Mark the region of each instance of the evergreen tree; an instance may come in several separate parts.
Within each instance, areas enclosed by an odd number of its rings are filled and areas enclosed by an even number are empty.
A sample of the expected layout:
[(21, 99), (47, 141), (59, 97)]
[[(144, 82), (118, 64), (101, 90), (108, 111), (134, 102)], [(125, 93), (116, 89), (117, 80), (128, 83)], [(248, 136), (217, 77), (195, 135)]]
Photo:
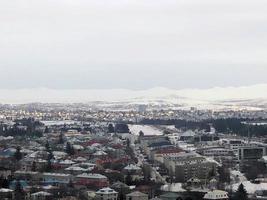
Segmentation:
[(130, 145), (130, 141), (127, 137), (127, 146), (129, 149)]
[(114, 133), (115, 131), (113, 124), (109, 124), (108, 127), (108, 132), (110, 133)]
[(45, 129), (45, 133), (49, 133), (49, 129), (46, 125)]
[(52, 168), (51, 160), (48, 160), (47, 163), (45, 171), (48, 172), (49, 172), (53, 169)]
[(14, 158), (18, 161), (22, 159), (22, 154), (20, 150), (21, 150), (19, 146), (18, 148), (17, 146), (16, 151), (14, 155)]
[(142, 131), (139, 132), (139, 137), (144, 137), (144, 132)]
[(73, 188), (74, 186), (73, 182), (72, 181), (71, 179), (68, 184), (68, 187)]
[(9, 188), (9, 180), (6, 178), (5, 178), (2, 183), (2, 188)]
[(241, 183), (238, 188), (238, 189), (235, 194), (234, 196), (234, 200), (248, 200), (248, 194), (243, 184)]
[(48, 160), (50, 160), (54, 159), (54, 156), (51, 150), (49, 150), (48, 155)]
[(230, 183), (230, 173), (229, 169), (224, 166), (218, 168), (219, 180), (220, 183)]
[(151, 167), (150, 166), (146, 164), (147, 165), (143, 165), (142, 169), (144, 177), (144, 181), (147, 182), (149, 182), (151, 177)]
[(209, 178), (211, 178), (215, 176), (216, 176), (216, 167), (212, 167), (212, 168), (209, 172)]
[(46, 151), (49, 151), (50, 150), (50, 146), (48, 140), (47, 140), (45, 145), (46, 149)]
[(31, 171), (35, 172), (36, 170), (36, 162), (34, 160), (31, 167)]
[(3, 185), (4, 177), (2, 175), (0, 178), (0, 188), (4, 188), (1, 186)]
[(59, 138), (59, 142), (57, 143), (61, 144), (64, 144), (64, 140), (63, 133), (60, 133)]
[(128, 173), (125, 179), (125, 183), (128, 185), (131, 185), (132, 183), (132, 178), (130, 173)]
[(24, 196), (24, 192), (21, 184), (19, 180), (17, 180), (16, 183), (14, 192), (15, 196), (15, 200), (22, 200)]
[(67, 141), (66, 148), (66, 153), (68, 153), (70, 155), (74, 155), (75, 153), (73, 146), (68, 142)]

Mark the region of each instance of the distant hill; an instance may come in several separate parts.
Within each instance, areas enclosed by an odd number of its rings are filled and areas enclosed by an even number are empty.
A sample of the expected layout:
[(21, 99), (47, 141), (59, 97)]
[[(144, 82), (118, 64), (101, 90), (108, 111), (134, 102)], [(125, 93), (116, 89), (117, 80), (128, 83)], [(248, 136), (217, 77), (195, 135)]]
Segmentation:
[(101, 90), (57, 90), (45, 88), (8, 90), (0, 89), (0, 103), (15, 104), (38, 102), (45, 103), (85, 103), (97, 105), (111, 105), (115, 106), (128, 104), (128, 106), (135, 105), (146, 104), (172, 106), (184, 107), (185, 106), (195, 106), (205, 108), (218, 108), (231, 106), (253, 108), (267, 108), (267, 84), (256, 85), (241, 87), (217, 87), (209, 89), (190, 89), (176, 90), (159, 87), (146, 90), (129, 90), (123, 89)]

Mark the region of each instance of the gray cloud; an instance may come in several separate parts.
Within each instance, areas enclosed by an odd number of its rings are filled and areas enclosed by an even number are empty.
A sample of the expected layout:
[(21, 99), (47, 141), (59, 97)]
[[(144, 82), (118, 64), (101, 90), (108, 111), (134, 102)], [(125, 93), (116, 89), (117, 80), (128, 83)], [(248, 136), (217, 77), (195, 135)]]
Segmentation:
[(37, 0), (0, 1), (0, 72), (2, 76), (0, 80), (1, 88), (22, 88), (43, 87), (69, 89), (82, 88), (123, 88), (140, 89), (161, 86), (173, 88), (204, 88), (216, 86), (230, 86), (247, 85), (266, 82), (267, 65), (267, 34), (267, 2), (263, 0), (246, 0), (240, 1), (220, 0), (216, 1), (212, 0), (159, 0), (155, 1), (149, 0), (140, 1), (128, 0), (118, 0), (114, 1), (102, 0), (49, 0), (45, 1)]

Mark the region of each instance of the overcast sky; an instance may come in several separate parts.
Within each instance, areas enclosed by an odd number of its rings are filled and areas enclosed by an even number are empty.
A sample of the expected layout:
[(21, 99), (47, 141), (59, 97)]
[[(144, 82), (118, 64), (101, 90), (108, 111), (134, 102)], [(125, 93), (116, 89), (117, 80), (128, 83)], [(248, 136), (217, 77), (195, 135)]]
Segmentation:
[(267, 0), (119, 0), (0, 0), (0, 89), (19, 88), (34, 88), (43, 87), (59, 89), (107, 89), (111, 88), (144, 89), (161, 86), (175, 89), (188, 88), (208, 88), (216, 86), (235, 86), (250, 85), (267, 82)]

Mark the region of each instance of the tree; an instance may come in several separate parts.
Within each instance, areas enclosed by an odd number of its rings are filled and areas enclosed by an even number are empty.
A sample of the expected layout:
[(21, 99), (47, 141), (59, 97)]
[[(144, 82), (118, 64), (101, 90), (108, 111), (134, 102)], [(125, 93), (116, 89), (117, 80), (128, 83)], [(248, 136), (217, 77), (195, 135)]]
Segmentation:
[(127, 141), (127, 146), (129, 149), (130, 145), (130, 141), (128, 137), (126, 143)]
[(230, 183), (230, 173), (229, 169), (224, 166), (218, 168), (219, 180), (220, 183)]
[(73, 182), (72, 181), (71, 179), (68, 184), (68, 187), (73, 188), (74, 186)]
[(9, 180), (6, 178), (5, 178), (2, 183), (2, 188), (9, 188)]
[(129, 133), (129, 128), (127, 124), (120, 123), (122, 124), (116, 124), (115, 127), (115, 132), (118, 133)]
[(18, 161), (22, 159), (22, 156), (21, 149), (22, 148), (18, 147), (17, 146), (16, 151), (14, 155), (15, 159)]
[(70, 155), (74, 155), (75, 153), (73, 146), (68, 142), (67, 141), (66, 148), (66, 153)]
[(150, 166), (146, 164), (144, 164), (142, 168), (143, 173), (144, 177), (144, 181), (147, 182), (149, 182), (151, 177), (151, 173), (152, 171)]
[(113, 124), (109, 124), (108, 127), (108, 132), (110, 133), (114, 133), (115, 131)]
[(24, 193), (23, 187), (22, 186), (19, 180), (17, 180), (16, 183), (14, 192), (15, 196), (15, 200), (19, 200), (23, 199)]
[(144, 132), (142, 131), (139, 132), (139, 137), (144, 137)]
[(46, 133), (49, 133), (49, 129), (46, 125), (45, 130), (44, 132)]
[(33, 161), (31, 169), (31, 171), (35, 172), (37, 168), (36, 166), (36, 162), (34, 161)]
[(51, 160), (48, 160), (47, 163), (45, 171), (48, 172), (50, 172), (52, 169)]
[(50, 160), (54, 159), (54, 156), (51, 150), (49, 150), (48, 155), (48, 160)]
[(60, 133), (59, 138), (59, 142), (57, 143), (61, 144), (64, 144), (64, 137), (63, 133)]
[(215, 176), (216, 176), (216, 167), (213, 166), (211, 170), (209, 172), (209, 178), (211, 178)]
[(47, 151), (51, 150), (50, 149), (50, 146), (48, 141), (47, 139), (45, 146)]
[(251, 161), (247, 162), (244, 162), (243, 165), (242, 169), (245, 175), (248, 180), (253, 180), (257, 178), (262, 175), (263, 175), (267, 173), (267, 169), (265, 163), (257, 161)]
[(125, 179), (125, 183), (128, 185), (131, 185), (132, 183), (132, 178), (130, 173), (128, 173)]
[(248, 200), (248, 194), (243, 184), (241, 183), (238, 188), (238, 189), (234, 195), (234, 200)]

